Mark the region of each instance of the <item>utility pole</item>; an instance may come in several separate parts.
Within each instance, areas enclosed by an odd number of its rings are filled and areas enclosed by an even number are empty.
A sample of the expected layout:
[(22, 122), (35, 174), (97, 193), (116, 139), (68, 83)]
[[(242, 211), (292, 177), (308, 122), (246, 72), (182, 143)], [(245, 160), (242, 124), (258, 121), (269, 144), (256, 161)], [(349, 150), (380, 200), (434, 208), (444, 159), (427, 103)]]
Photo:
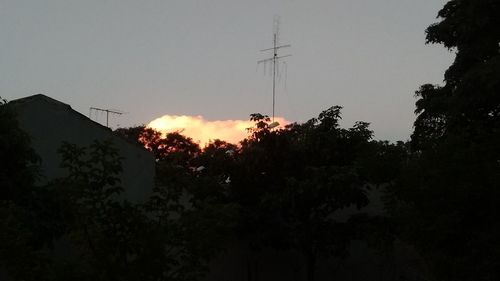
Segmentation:
[(275, 110), (275, 103), (276, 81), (277, 66), (276, 64), (280, 59), (291, 56), (291, 55), (278, 56), (278, 50), (282, 48), (292, 47), (290, 44), (283, 45), (279, 45), (279, 17), (275, 16), (274, 20), (273, 43), (273, 47), (271, 48), (261, 50), (261, 52), (269, 51), (273, 50), (273, 54), (271, 58), (264, 59), (257, 62), (259, 64), (263, 63), (272, 62), (273, 68), (273, 74), (272, 97), (272, 121), (274, 124)]
[(92, 111), (92, 110), (96, 111), (105, 112), (106, 114), (106, 127), (110, 128), (109, 127), (109, 115), (110, 113), (120, 115), (124, 114), (123, 113), (118, 111), (107, 109), (103, 109), (94, 107), (90, 107), (89, 115), (89, 119)]

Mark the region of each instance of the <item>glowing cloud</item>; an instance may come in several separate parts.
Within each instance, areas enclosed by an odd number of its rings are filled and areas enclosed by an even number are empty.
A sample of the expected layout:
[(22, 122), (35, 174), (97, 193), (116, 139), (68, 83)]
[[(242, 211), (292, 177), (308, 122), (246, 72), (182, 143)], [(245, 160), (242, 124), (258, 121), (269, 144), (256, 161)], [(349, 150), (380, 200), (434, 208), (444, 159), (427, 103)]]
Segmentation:
[[(147, 126), (166, 134), (166, 133), (179, 131), (184, 135), (190, 137), (195, 141), (200, 143), (201, 146), (205, 146), (210, 140), (220, 139), (235, 144), (247, 137), (248, 133), (246, 129), (254, 126), (254, 122), (246, 120), (221, 120), (211, 121), (205, 120), (202, 116), (170, 115), (165, 115), (150, 122)], [(279, 122), (281, 126), (290, 123), (283, 118), (277, 117), (276, 116), (275, 121)]]

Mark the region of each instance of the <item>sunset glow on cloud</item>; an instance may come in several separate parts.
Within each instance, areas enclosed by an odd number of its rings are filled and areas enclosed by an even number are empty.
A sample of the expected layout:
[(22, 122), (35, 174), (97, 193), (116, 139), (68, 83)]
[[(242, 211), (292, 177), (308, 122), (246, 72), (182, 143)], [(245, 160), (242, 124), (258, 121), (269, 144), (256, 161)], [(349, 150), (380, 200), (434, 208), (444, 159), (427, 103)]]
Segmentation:
[[(248, 120), (218, 120), (212, 121), (206, 120), (201, 116), (171, 115), (165, 115), (150, 122), (147, 126), (166, 134), (166, 133), (179, 131), (184, 135), (192, 138), (195, 142), (199, 142), (201, 146), (205, 145), (211, 140), (219, 139), (236, 144), (248, 136), (247, 128), (253, 127), (254, 123)], [(279, 122), (281, 126), (290, 123), (284, 119), (276, 116), (275, 121)]]

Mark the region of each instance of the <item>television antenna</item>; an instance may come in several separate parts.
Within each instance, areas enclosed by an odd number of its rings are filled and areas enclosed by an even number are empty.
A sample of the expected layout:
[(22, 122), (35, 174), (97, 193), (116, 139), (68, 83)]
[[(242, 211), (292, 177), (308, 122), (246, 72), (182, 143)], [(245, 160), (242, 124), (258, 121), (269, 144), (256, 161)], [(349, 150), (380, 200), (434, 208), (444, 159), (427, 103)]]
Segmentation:
[(275, 112), (275, 102), (276, 82), (277, 66), (277, 62), (283, 58), (291, 56), (291, 54), (280, 56), (278, 54), (278, 50), (292, 46), (290, 44), (280, 45), (279, 42), (279, 22), (280, 20), (278, 16), (274, 16), (273, 39), (273, 47), (261, 50), (261, 52), (273, 51), (273, 54), (271, 58), (264, 59), (257, 62), (258, 65), (262, 63), (272, 62), (273, 75), (272, 96), (272, 123), (273, 127), (280, 125), (274, 122)]
[(107, 109), (103, 109), (94, 107), (90, 107), (89, 112), (89, 118), (91, 118), (92, 111), (99, 112), (105, 112), (106, 114), (106, 127), (110, 128), (109, 127), (109, 116), (110, 112), (112, 114), (122, 115), (124, 113), (116, 110)]

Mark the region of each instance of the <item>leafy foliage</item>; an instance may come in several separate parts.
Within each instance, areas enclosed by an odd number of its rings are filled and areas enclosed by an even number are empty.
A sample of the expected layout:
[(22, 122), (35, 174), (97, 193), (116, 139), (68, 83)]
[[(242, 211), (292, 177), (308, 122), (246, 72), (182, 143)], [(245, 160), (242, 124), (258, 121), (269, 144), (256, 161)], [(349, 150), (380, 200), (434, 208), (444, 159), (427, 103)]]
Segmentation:
[(141, 144), (152, 152), (156, 159), (156, 185), (154, 189), (154, 193), (144, 207), (151, 219), (157, 224), (163, 226), (162, 230), (170, 244), (168, 252), (171, 261), (175, 261), (177, 269), (170, 274), (168, 278), (197, 278), (207, 271), (207, 262), (224, 247), (225, 240), (230, 233), (234, 219), (235, 206), (225, 199), (224, 191), (225, 183), (225, 165), (228, 155), (225, 151), (236, 146), (217, 140), (209, 144), (203, 152), (193, 140), (176, 132), (164, 135), (149, 128), (142, 128), (138, 130), (130, 128), (131, 133), (126, 129), (122, 129), (120, 134), (135, 135)]
[(52, 246), (53, 239), (61, 233), (57, 228), (56, 209), (49, 192), (43, 189), (37, 188), (34, 184), (38, 174), (39, 158), (31, 147), (28, 135), (19, 128), (14, 111), (6, 101), (0, 98), (0, 229), (0, 261), (6, 271), (16, 279), (35, 280), (42, 280), (43, 276), (47, 276), (50, 261), (46, 255), (46, 250)]
[(361, 222), (370, 224), (370, 220), (357, 220), (356, 216), (344, 218), (336, 216), (337, 212), (352, 207), (359, 209), (367, 205), (368, 178), (361, 174), (368, 170), (368, 166), (363, 167), (361, 163), (369, 163), (363, 159), (371, 152), (373, 147), (370, 141), (372, 133), (368, 128), (368, 123), (358, 121), (352, 128), (346, 129), (340, 128), (339, 124), (341, 107), (336, 106), (323, 111), (319, 116), (303, 124), (292, 124), (281, 130), (271, 130), (268, 125), (269, 120), (266, 116), (257, 114), (251, 116), (256, 125), (250, 137), (242, 142), (242, 147), (236, 158), (236, 166), (233, 176), (233, 192), (242, 209), (242, 232), (246, 235), (258, 246), (269, 246), (280, 249), (296, 249), (304, 255), (309, 280), (314, 280), (316, 260), (320, 257), (343, 257), (347, 255), (350, 241), (361, 237), (358, 231)]
[(423, 85), (417, 93), (417, 119), (415, 123), (415, 130), (412, 140), (417, 147), (425, 148), (427, 142), (430, 145), (441, 137), (455, 134), (465, 138), (472, 138), (483, 133), (498, 133), (500, 108), (499, 90), (500, 66), (499, 45), (500, 5), (497, 1), (485, 0), (452, 0), (447, 3), (437, 16), (443, 20), (427, 28), (427, 43), (439, 43), (456, 52), (455, 60), (445, 73), (445, 86)]
[(248, 129), (249, 137), (242, 141), (239, 146), (216, 140), (201, 149), (190, 139), (176, 133), (171, 133), (159, 138), (151, 138), (142, 144), (156, 154), (158, 183), (155, 195), (149, 205), (160, 220), (174, 220), (179, 213), (181, 219), (195, 219), (197, 224), (189, 223), (185, 226), (200, 226), (191, 233), (203, 232), (206, 239), (191, 240), (193, 244), (206, 242), (223, 247), (225, 238), (236, 235), (248, 241), (253, 248), (271, 247), (277, 249), (296, 250), (302, 253), (307, 261), (309, 280), (314, 280), (316, 259), (324, 256), (341, 258), (347, 255), (350, 241), (354, 239), (363, 239), (363, 231), (369, 228), (373, 230), (381, 224), (376, 224), (374, 218), (359, 215), (341, 218), (335, 215), (340, 211), (352, 207), (360, 209), (368, 204), (367, 192), (370, 180), (376, 180), (381, 184), (392, 179), (394, 174), (376, 175), (381, 162), (390, 165), (392, 160), (398, 157), (399, 150), (388, 143), (371, 142), (372, 133), (365, 122), (357, 122), (352, 128), (344, 129), (339, 126), (341, 106), (334, 106), (322, 112), (319, 116), (303, 124), (293, 124), (281, 129), (270, 128), (270, 117), (257, 113), (251, 115), (250, 120), (255, 122), (254, 127)]
[(67, 144), (62, 147), (63, 165), (70, 173), (68, 177), (59, 183), (61, 192), (68, 198), (64, 213), (72, 215), (68, 218), (67, 237), (79, 249), (78, 264), (94, 270), (85, 272), (91, 279), (116, 280), (196, 280), (205, 270), (204, 264), (210, 255), (212, 246), (201, 239), (205, 237), (195, 235), (202, 233), (195, 228), (199, 226), (199, 217), (192, 211), (185, 210), (180, 202), (181, 196), (171, 196), (170, 187), (158, 186), (148, 203), (135, 205), (118, 197), (123, 190), (119, 185), (117, 175), (121, 170), (120, 159), (116, 150), (108, 143), (95, 142), (90, 148), (88, 153), (82, 148)]
[(26, 196), (29, 196), (30, 190), (35, 180), (37, 173), (39, 158), (30, 146), (30, 141), (28, 135), (20, 129), (13, 109), (8, 105), (6, 101), (0, 98), (0, 159), (3, 159), (0, 162), (0, 200), (13, 200), (17, 203), (21, 203), (27, 199)]
[(192, 175), (188, 163), (199, 148), (189, 139), (178, 134), (162, 139), (160, 134), (152, 130), (126, 132), (130, 137), (138, 133), (138, 144), (150, 143), (150, 149), (157, 152), (158, 171), (173, 169), (171, 174), (165, 173), (159, 175), (158, 185), (150, 201), (143, 204), (133, 204), (122, 198), (123, 189), (120, 185), (121, 159), (117, 151), (110, 142), (96, 142), (88, 147), (78, 147), (67, 142), (59, 149), (63, 157), (62, 167), (67, 170), (68, 175), (45, 186), (35, 186), (36, 166), (38, 159), (29, 145), (29, 139), (17, 126), (14, 113), (2, 103), (0, 110), (1, 119), (2, 163), (6, 168), (2, 170), (2, 195), (0, 207), (0, 258), (3, 266), (14, 280), (196, 280), (206, 271), (206, 263), (218, 245), (214, 240), (221, 239), (220, 219), (229, 213), (230, 208), (216, 209), (211, 207), (185, 208), (180, 201), (185, 186), (179, 187), (179, 183), (197, 184), (186, 179), (171, 182), (166, 179), (172, 174), (183, 175), (178, 168), (183, 164), (181, 171), (188, 171), (184, 176)]
[(393, 194), (396, 217), (400, 220), (405, 237), (418, 248), (439, 280), (495, 280), (499, 278), (500, 245), (495, 237), (500, 236), (499, 211), (500, 150), (498, 144), (500, 140), (500, 61), (499, 45), (500, 39), (500, 2), (487, 0), (452, 0), (447, 3), (439, 13), (440, 22), (431, 25), (427, 30), (427, 42), (442, 44), (456, 53), (455, 60), (445, 73), (444, 85), (422, 85), (417, 94), (415, 129), (411, 139), (412, 153)]

